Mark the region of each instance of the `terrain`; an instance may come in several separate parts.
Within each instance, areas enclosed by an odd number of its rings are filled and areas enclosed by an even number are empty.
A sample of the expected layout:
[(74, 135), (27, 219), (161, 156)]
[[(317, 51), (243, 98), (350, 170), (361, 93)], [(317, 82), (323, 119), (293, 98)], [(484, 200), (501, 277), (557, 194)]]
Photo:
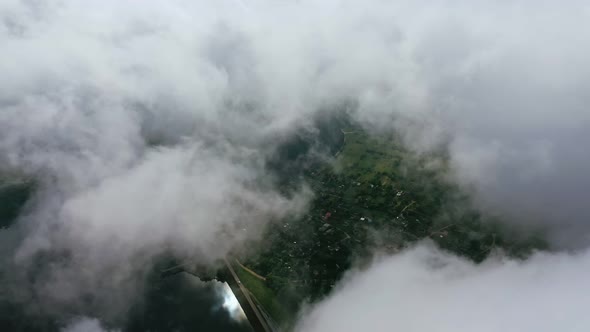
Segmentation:
[[(420, 154), (406, 149), (401, 138), (395, 133), (373, 133), (341, 114), (331, 114), (316, 119), (311, 129), (304, 129), (284, 139), (266, 165), (268, 174), (286, 196), (305, 185), (314, 193), (309, 208), (303, 216), (268, 223), (262, 240), (250, 244), (255, 249), (235, 253), (227, 257), (227, 261), (252, 299), (272, 326), (282, 330), (289, 330), (296, 321), (297, 314), (304, 305), (320, 300), (329, 294), (349, 269), (365, 267), (375, 256), (393, 254), (420, 241), (431, 241), (441, 248), (479, 263), (492, 253), (500, 250), (513, 257), (525, 257), (533, 250), (547, 248), (541, 234), (519, 233), (505, 227), (500, 219), (478, 212), (464, 188), (460, 188), (449, 179), (449, 166), (444, 150)], [(152, 313), (165, 303), (180, 308), (200, 298), (215, 299), (210, 290), (184, 299), (177, 291), (190, 283), (179, 273), (188, 272), (207, 280), (215, 278), (225, 282), (229, 278), (227, 272), (195, 272), (172, 257), (164, 257), (149, 276), (144, 299), (136, 303), (123, 323), (130, 330), (141, 330), (149, 326), (162, 330), (174, 325), (180, 329), (196, 326), (188, 311), (173, 311), (159, 318)], [(15, 177), (3, 177), (0, 189), (2, 227), (10, 227), (24, 208), (34, 189), (33, 182)], [(55, 322), (42, 315), (31, 320), (17, 305), (9, 304), (4, 313), (5, 326), (18, 326), (33, 331), (55, 328)], [(248, 328), (243, 324), (234, 326), (239, 330)]]
[[(373, 134), (364, 130), (362, 126), (340, 119), (331, 118), (319, 126), (328, 139), (318, 139), (329, 145), (315, 148), (319, 151), (331, 153), (331, 157), (310, 157), (312, 148), (305, 147), (305, 139), (300, 137), (286, 144), (288, 153), (281, 151), (283, 161), (287, 155), (289, 176), (281, 175), (289, 180), (281, 184), (287, 188), (303, 181), (311, 187), (315, 195), (308, 212), (301, 218), (281, 221), (268, 227), (262, 249), (255, 255), (237, 255), (232, 263), (243, 283), (279, 326), (287, 327), (296, 319), (295, 315), (304, 303), (314, 302), (328, 295), (347, 270), (367, 264), (375, 255), (392, 254), (419, 241), (430, 240), (442, 248), (479, 263), (497, 249), (513, 257), (526, 257), (532, 250), (546, 248), (541, 234), (523, 234), (508, 228), (497, 218), (481, 214), (471, 201), (468, 194), (449, 180), (448, 167), (444, 153), (418, 154), (406, 149), (396, 134)], [(270, 165), (276, 170), (286, 171), (275, 165)]]

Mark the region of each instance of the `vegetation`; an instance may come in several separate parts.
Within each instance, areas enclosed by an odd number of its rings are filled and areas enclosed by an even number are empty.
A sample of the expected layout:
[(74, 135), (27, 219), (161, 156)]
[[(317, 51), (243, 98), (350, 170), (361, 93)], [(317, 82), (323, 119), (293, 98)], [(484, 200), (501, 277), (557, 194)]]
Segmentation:
[[(446, 180), (446, 158), (444, 154), (418, 155), (406, 150), (395, 135), (371, 135), (356, 126), (338, 127), (340, 140), (334, 139), (334, 128), (328, 128), (331, 132), (331, 142), (340, 141), (338, 148), (327, 149), (335, 152), (335, 159), (329, 162), (321, 158), (311, 159), (290, 154), (289, 171), (298, 176), (290, 176), (285, 186), (294, 186), (302, 179), (312, 187), (315, 198), (307, 215), (298, 220), (288, 220), (269, 226), (267, 239), (271, 242), (266, 249), (255, 257), (242, 257), (249, 268), (264, 276), (266, 280), (257, 279), (242, 270), (252, 292), (268, 310), (275, 319), (282, 322), (289, 321), (276, 307), (277, 301), (295, 313), (298, 306), (308, 300), (315, 300), (328, 294), (343, 274), (353, 263), (366, 261), (377, 251), (393, 253), (416, 241), (429, 238), (445, 249), (477, 262), (483, 261), (494, 248), (500, 248), (513, 255), (525, 255), (533, 249), (543, 247), (544, 243), (536, 237), (511, 237), (495, 220), (487, 220), (473, 208), (466, 194)], [(291, 141), (290, 151), (298, 150)], [(337, 121), (335, 125), (342, 125), (344, 121)]]
[(266, 285), (265, 282), (256, 277), (242, 267), (234, 265), (235, 270), (242, 284), (250, 291), (252, 296), (268, 313), (273, 318), (278, 321), (286, 321), (289, 317), (289, 313), (285, 310), (286, 308), (279, 302), (275, 292)]

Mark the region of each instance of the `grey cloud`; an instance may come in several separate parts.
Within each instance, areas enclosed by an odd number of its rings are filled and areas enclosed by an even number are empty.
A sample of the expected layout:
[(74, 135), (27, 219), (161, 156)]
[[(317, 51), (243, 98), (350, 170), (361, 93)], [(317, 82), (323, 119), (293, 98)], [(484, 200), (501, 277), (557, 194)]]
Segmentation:
[(62, 332), (116, 332), (116, 330), (107, 330), (102, 327), (98, 319), (86, 318), (85, 316), (84, 318), (80, 318), (63, 329), (62, 328)]

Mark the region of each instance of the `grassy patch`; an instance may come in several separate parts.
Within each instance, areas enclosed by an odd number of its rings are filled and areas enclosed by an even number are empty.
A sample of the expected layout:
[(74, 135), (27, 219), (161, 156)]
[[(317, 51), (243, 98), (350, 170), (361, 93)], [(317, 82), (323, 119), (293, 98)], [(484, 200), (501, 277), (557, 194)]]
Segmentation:
[(238, 265), (233, 264), (235, 270), (242, 283), (251, 293), (259, 303), (276, 322), (285, 322), (290, 319), (289, 315), (279, 302), (275, 293), (271, 289), (266, 286), (264, 281), (254, 276)]

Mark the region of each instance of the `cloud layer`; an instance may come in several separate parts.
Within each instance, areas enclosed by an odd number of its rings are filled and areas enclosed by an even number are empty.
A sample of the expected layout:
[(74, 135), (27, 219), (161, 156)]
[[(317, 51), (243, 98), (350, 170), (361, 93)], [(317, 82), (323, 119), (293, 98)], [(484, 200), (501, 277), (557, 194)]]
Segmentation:
[(479, 331), (584, 331), (590, 322), (584, 310), (590, 302), (586, 277), (590, 267), (590, 255), (587, 251), (575, 255), (561, 254), (537, 254), (525, 261), (517, 261), (495, 257), (477, 265), (440, 251), (429, 244), (422, 244), (397, 256), (380, 259), (365, 271), (351, 272), (346, 280), (342, 282), (335, 294), (314, 307), (296, 330), (305, 332), (358, 331), (362, 330), (381, 331), (401, 330), (406, 331)]
[[(110, 0), (99, 3), (7, 0), (0, 3), (0, 73), (0, 172), (36, 178), (39, 190), (3, 246), (14, 265), (29, 268), (39, 253), (58, 253), (59, 260), (40, 276), (33, 287), (47, 303), (76, 303), (85, 291), (107, 299), (110, 294), (120, 294), (122, 306), (129, 294), (120, 290), (123, 284), (136, 285), (135, 276), (163, 251), (209, 263), (255, 237), (264, 223), (303, 211), (309, 193), (304, 189), (289, 197), (279, 193), (263, 169), (279, 139), (309, 125), (315, 113), (346, 101), (355, 106), (354, 116), (371, 130), (395, 130), (403, 134), (407, 145), (421, 152), (442, 146), (448, 149), (454, 179), (473, 190), (482, 206), (524, 226), (545, 227), (556, 248), (588, 246), (590, 210), (586, 203), (590, 157), (583, 144), (590, 139), (589, 99), (590, 9), (581, 0), (564, 4), (493, 1), (481, 3), (436, 1), (326, 1), (318, 2), (216, 1), (125, 2)], [(471, 274), (488, 270), (443, 257)], [(509, 264), (497, 270), (520, 279), (522, 270)], [(550, 258), (536, 257), (535, 264), (553, 263)], [(425, 270), (417, 257), (416, 273)]]

